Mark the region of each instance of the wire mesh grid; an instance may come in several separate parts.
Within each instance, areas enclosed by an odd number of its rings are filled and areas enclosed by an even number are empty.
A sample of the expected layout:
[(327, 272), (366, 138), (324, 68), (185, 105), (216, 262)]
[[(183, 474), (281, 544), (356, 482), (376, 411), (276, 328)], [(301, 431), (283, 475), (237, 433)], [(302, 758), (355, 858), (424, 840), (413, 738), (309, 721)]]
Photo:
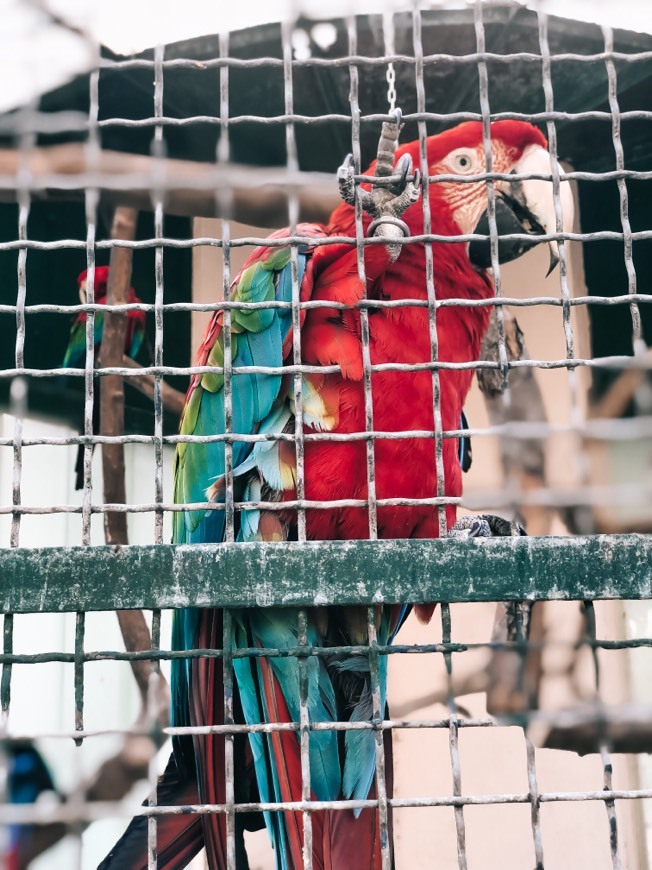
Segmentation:
[[(35, 574), (34, 563), (8, 553), (1, 687), (6, 770), (10, 748), (38, 737), (82, 743), (108, 735), (148, 740), (150, 796), (142, 807), (89, 797), (82, 778), (66, 801), (49, 804), (13, 803), (5, 781), (1, 820), (31, 832), (61, 823), (79, 838), (77, 866), (85, 866), (80, 832), (88, 823), (110, 817), (146, 817), (146, 865), (160, 868), (159, 825), (170, 815), (225, 816), (225, 855), (209, 855), (209, 866), (235, 868), (240, 864), (238, 818), (244, 813), (297, 814), (302, 857), (286, 866), (315, 867), (315, 826), (325, 811), (371, 810), (378, 826), (379, 866), (483, 866), (483, 858), (469, 853), (467, 829), (470, 808), (522, 804), (530, 807), (529, 864), (543, 868), (546, 849), (545, 809), (548, 804), (596, 802), (603, 804), (607, 867), (644, 866), (641, 822), (633, 841), (624, 845), (616, 807), (652, 798), (636, 775), (614, 786), (610, 752), (620, 732), (634, 732), (649, 709), (607, 707), (598, 677), (605, 652), (648, 648), (647, 637), (599, 637), (593, 598), (649, 598), (649, 545), (646, 539), (604, 540), (593, 550), (585, 537), (559, 548), (510, 538), (478, 550), (501, 555), (499, 570), (530, 553), (529, 571), (517, 568), (512, 579), (478, 592), (473, 579), (493, 573), (453, 541), (429, 542), (442, 567), (425, 566), (429, 581), (410, 593), (411, 568), (374, 584), (373, 574), (399, 567), (399, 550), (378, 539), (398, 537), (386, 520), (389, 509), (429, 508), (437, 523), (428, 536), (445, 538), (455, 507), (521, 512), (564, 509), (578, 532), (588, 532), (581, 510), (645, 503), (651, 492), (649, 465), (633, 482), (595, 481), (581, 451), (587, 442), (633, 444), (650, 436), (650, 416), (642, 412), (625, 420), (586, 417), (582, 371), (645, 373), (650, 368), (641, 310), (652, 298), (638, 287), (633, 245), (652, 239), (652, 229), (633, 229), (629, 218), (628, 183), (649, 181), (652, 173), (626, 167), (621, 132), (623, 122), (650, 121), (652, 112), (619, 104), (618, 70), (652, 60), (652, 51), (615, 51), (613, 30), (602, 27), (603, 48), (598, 53), (551, 52), (545, 3), (536, 9), (538, 52), (501, 53), (486, 50), (486, 4), (477, 1), (466, 24), (476, 48), (459, 54), (425, 54), (423, 40), (424, 10), (383, 17), (378, 57), (359, 54), (359, 18), (336, 22), (346, 37), (341, 57), (301, 56), (297, 21), (282, 25), (280, 57), (234, 57), (228, 35), (220, 35), (217, 55), (200, 63), (219, 72), (218, 111), (212, 115), (166, 116), (165, 85), (167, 71), (198, 68), (193, 58), (166, 58), (166, 47), (158, 46), (151, 58), (100, 58), (88, 78), (88, 113), (45, 113), (33, 104), (2, 119), (18, 154), (17, 172), (0, 180), (18, 201), (17, 238), (0, 242), (0, 252), (17, 252), (17, 301), (0, 305), (0, 314), (15, 318), (15, 359), (0, 372), (11, 384), (12, 430), (0, 442), (12, 455), (12, 495), (0, 512), (11, 519), (9, 546), (19, 551), (34, 544), (20, 527), (29, 515), (80, 515), (82, 547), (92, 550), (93, 516), (103, 517), (107, 544), (126, 543), (127, 517), (142, 513), (154, 518), (148, 541), (165, 553), (166, 517), (179, 513), (224, 514), (224, 546), (235, 545), (234, 567), (222, 575), (198, 561), (150, 572), (142, 605), (152, 610), (150, 647), (123, 651), (90, 649), (85, 613), (100, 606), (87, 598), (113, 577), (112, 558), (102, 551), (80, 570), (81, 581), (66, 590), (60, 552), (50, 551), (43, 581), (19, 602), (17, 579)], [(391, 239), (393, 245), (423, 247), (425, 267), (419, 294), (390, 298), (372, 291), (364, 252), (389, 245), (387, 235), (368, 235), (359, 185), (398, 183), (395, 174), (382, 179), (364, 173), (363, 129), (378, 130), (404, 98), (394, 67), (409, 68), (415, 110), (402, 115), (418, 134), (423, 231)], [(537, 240), (558, 243), (559, 268), (555, 295), (506, 296), (500, 244), (532, 242), (528, 232), (498, 233), (496, 183), (514, 181), (513, 173), (496, 171), (491, 121), (528, 120), (546, 128), (550, 171), (519, 174), (515, 180), (551, 183), (555, 225)], [(525, 703), (500, 720), (459, 707), (455, 661), (470, 650), (516, 656), (520, 692), (532, 659), (556, 644), (591, 653), (590, 689), (581, 708), (552, 712)], [(185, 312), (219, 315), (222, 328), (223, 426), (210, 434), (165, 434), (164, 413), (165, 378), (214, 376), (216, 365), (166, 365), (168, 317)], [(307, 362), (302, 340), (304, 318), (321, 308), (334, 313), (357, 312), (361, 353), (362, 427), (349, 433), (306, 425), (306, 376), (338, 375), (340, 364)], [(521, 446), (569, 434), (576, 450), (572, 487), (543, 483), (532, 489), (508, 468), (505, 488), (454, 493), (445, 472), (446, 442), (490, 437)], [(319, 124), (349, 126), (356, 190), (354, 235), (305, 234), (302, 193), (314, 178), (303, 171), (296, 130)], [(235, 234), (231, 221), (238, 190), (252, 183), (245, 168), (232, 164), (231, 140), (239, 125), (252, 125), (259, 136), (279, 124), (285, 131), (286, 172), (282, 175), (290, 234), (281, 238)], [(213, 168), (195, 185), (198, 190), (210, 179), (214, 214), (221, 216), (220, 236), (165, 237), (166, 207), (178, 189), (193, 190), (193, 178), (175, 179), (167, 157), (166, 129), (214, 124), (219, 130)], [(368, 797), (318, 801), (311, 785), (310, 749), (320, 731), (374, 732), (375, 778)], [(11, 688), (15, 667), (55, 662), (74, 669), (74, 726), (44, 735), (38, 727), (18, 733), (11, 726)], [(167, 805), (156, 798), (158, 763), (152, 750), (172, 735), (213, 742), (223, 757), (222, 799)], [(264, 801), (239, 799), (236, 737), (264, 734), (269, 753), (284, 732), (296, 732), (300, 749), (300, 798)], [(86, 728), (84, 698), (91, 662), (149, 662), (146, 714), (133, 726)], [(217, 724), (160, 725), (161, 661), (213, 659), (223, 698), (223, 721)], [(511, 791), (468, 791), (463, 778), (464, 735), (477, 729), (498, 732), (507, 724), (525, 727), (525, 784)], [(247, 724), (234, 706), (235, 664), (243, 659), (261, 670), (279, 658), (297, 659), (298, 720)], [(371, 711), (362, 721), (315, 721), (310, 718), (311, 662), (356, 655), (368, 662)], [(593, 729), (589, 741), (602, 769), (591, 788), (541, 788), (532, 733), (537, 728)], [(386, 707), (382, 661), (395, 658), (435, 657), (444, 665), (443, 716), (392, 718)], [(405, 783), (395, 795), (387, 735), (411, 732), (446, 733), (450, 787), (418, 797)], [(165, 496), (165, 451), (174, 445), (223, 444), (224, 499), (178, 503)], [(26, 503), (21, 478), (32, 448), (84, 447), (82, 500)], [(374, 377), (388, 372), (431, 373), (431, 428), (387, 429), (376, 426)], [(25, 435), (27, 401), (34, 381), (61, 377), (83, 381), (83, 435)], [(234, 425), (234, 397), (243, 378), (256, 375), (291, 377), (292, 422), (279, 431), (238, 432)], [(484, 426), (443, 425), (441, 384), (446, 372), (488, 373), (498, 381), (503, 419)], [(354, 302), (303, 297), (301, 257), (307, 248), (345, 244), (354, 249), (362, 297)], [(237, 445), (290, 444), (295, 474), (291, 496), (237, 497)], [(360, 492), (327, 499), (312, 497), (306, 485), (306, 450), (344, 442), (361, 445), (366, 481)], [(233, 255), (261, 244), (271, 250), (290, 246), (291, 299), (246, 302), (237, 296)], [(151, 450), (154, 476), (153, 500), (107, 499), (107, 465), (99, 492), (92, 448), (144, 444)], [(88, 272), (82, 304), (29, 303), (29, 255), (77, 249)], [(436, 245), (465, 246), (488, 239), (495, 297), (439, 296)], [(30, 316), (85, 317), (84, 367), (26, 366)], [(391, 495), (378, 482), (378, 445), (423, 440), (432, 446), (434, 491), (426, 497)], [(214, 301), (166, 301), (165, 252), (207, 248), (221, 252), (222, 291)], [(200, 581), (212, 582), (212, 605), (223, 606), (214, 648), (172, 650), (161, 642), (161, 610), (170, 601), (202, 605)], [(566, 371), (570, 413), (568, 422), (509, 418), (514, 373), (557, 369)], [(628, 285), (624, 293), (574, 295), (569, 283), (571, 243), (593, 244), (621, 242)], [(292, 344), (281, 365), (235, 364), (239, 312), (289, 312)], [(429, 186), (479, 183), (487, 190), (488, 233), (433, 233)], [(376, 313), (424, 309), (429, 360), (372, 362), (372, 321)], [(482, 122), (482, 172), (430, 174), (427, 138), (432, 126), (468, 120)], [(455, 838), (454, 859), (408, 856), (392, 829), (405, 810), (452, 808)], [(49, 189), (83, 191), (87, 238), (40, 241), (29, 235), (31, 201)], [(351, 604), (351, 586), (328, 572), (338, 568), (368, 572), (357, 600), (364, 608), (364, 641), (314, 646), (308, 634), (319, 619), (312, 604)], [(495, 354), (481, 359), (441, 359), (441, 319), (449, 309), (495, 311)], [(379, 607), (401, 601), (423, 605), (437, 582), (449, 592), (438, 596), (441, 640), (409, 643), (378, 641)], [(560, 308), (564, 352), (558, 359), (515, 356), (510, 344), (508, 308)], [(14, 614), (49, 609), (76, 611), (73, 652), (16, 653), (13, 645)], [(234, 642), (246, 586), (265, 606), (295, 604), (294, 644), (282, 649)], [(565, 229), (561, 184), (616, 184), (620, 226), (588, 232)], [(556, 123), (609, 122), (615, 170), (567, 169), (560, 163)], [(573, 313), (591, 306), (627, 306), (632, 321), (630, 346), (620, 352), (578, 354)], [(98, 430), (94, 411), (116, 385), (150, 376), (154, 424), (148, 431)], [(266, 583), (256, 585), (256, 556), (237, 556), (243, 516), (260, 511), (290, 516), (291, 538), (279, 567), (260, 560)], [(141, 118), (101, 117), (100, 83), (103, 73), (137, 69), (153, 72), (151, 116)], [(514, 62), (528, 63), (540, 73), (544, 111), (491, 112), (491, 69)], [(294, 83), (299, 72), (338, 68), (348, 71), (350, 113), (301, 114), (295, 110)], [(608, 109), (556, 110), (552, 68), (564, 64), (601, 66), (606, 76)], [(311, 516), (350, 509), (364, 511), (369, 546), (350, 549), (352, 562), (337, 566), (337, 545), (310, 550)], [(109, 128), (152, 128), (151, 163), (125, 180), (105, 172), (101, 137)], [(479, 111), (432, 112), (426, 105), (428, 73), (441, 67), (477, 70)], [(117, 328), (119, 349), (132, 311), (153, 319), (154, 339), (151, 363), (134, 369), (119, 358), (97, 357), (97, 320), (101, 314), (105, 336)], [(283, 112), (275, 115), (232, 112), (230, 74), (239, 69), (282, 76)], [(110, 237), (97, 238), (101, 195), (126, 188), (149, 191), (154, 234), (138, 240), (116, 211)], [(84, 132), (83, 166), (78, 174), (36, 173), (30, 160), (38, 135)], [(581, 632), (557, 641), (530, 634), (537, 609), (518, 603), (524, 599), (582, 598)], [(456, 638), (451, 602), (506, 600), (507, 632), (489, 639)], [(154, 302), (129, 302), (128, 289), (133, 254), (154, 250)], [(388, 113), (364, 112), (366, 69), (388, 67)], [(96, 300), (96, 255), (109, 253), (111, 270), (106, 300)], [(147, 554), (136, 548), (120, 579), (134, 580)], [(617, 568), (597, 578), (581, 576), (581, 567), (613, 560)], [(138, 607), (122, 583), (113, 600), (115, 608)], [(410, 52), (396, 53), (396, 23), (409, 35)], [(43, 606), (49, 582), (61, 595), (57, 607)], [(427, 560), (426, 551), (404, 544), (408, 557)], [(631, 751), (646, 745), (644, 721), (641, 742), (620, 743)], [(509, 846), (501, 846), (501, 866), (511, 866)], [(566, 569), (570, 576), (566, 589), (553, 582)], [(191, 591), (187, 603), (178, 587), (185, 580)], [(580, 848), (572, 863), (582, 867)]]

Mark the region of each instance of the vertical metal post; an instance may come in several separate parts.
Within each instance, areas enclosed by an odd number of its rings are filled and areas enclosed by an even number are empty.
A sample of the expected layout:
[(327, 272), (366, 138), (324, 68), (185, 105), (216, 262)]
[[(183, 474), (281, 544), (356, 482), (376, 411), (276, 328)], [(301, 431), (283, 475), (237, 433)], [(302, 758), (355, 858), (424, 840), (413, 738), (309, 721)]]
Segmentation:
[[(305, 499), (304, 437), (303, 424), (303, 374), (298, 370), (293, 377), (293, 394), (295, 411), (294, 434), (296, 470), (297, 526), (298, 541), (306, 541), (306, 509), (302, 506)], [(311, 799), (310, 756), (310, 725), (308, 705), (309, 676), (306, 658), (299, 655), (297, 664), (299, 672), (300, 752), (302, 783), (302, 800), (308, 803)], [(301, 339), (301, 309), (297, 244), (293, 243), (291, 247), (292, 312), (293, 365), (298, 366), (302, 364)], [(284, 112), (288, 117), (294, 114), (292, 35), (295, 21), (289, 20), (282, 24), (283, 68), (284, 82)], [(312, 818), (308, 810), (302, 812), (303, 834), (303, 870), (312, 870), (313, 841)], [(285, 125), (286, 137), (286, 164), (289, 173), (297, 173), (299, 169), (294, 122), (288, 120)], [(291, 236), (296, 236), (299, 210), (296, 189), (293, 185), (288, 194), (289, 227)], [(303, 609), (297, 613), (298, 644), (303, 647), (307, 646), (307, 614)]]
[(376, 625), (377, 607), (367, 607), (367, 627), (369, 651), (370, 674), (374, 736), (376, 743), (376, 788), (380, 829), (380, 837), (382, 870), (392, 870), (392, 846), (389, 835), (389, 808), (387, 795), (385, 762), (384, 735), (382, 727), (385, 712), (383, 708), (380, 687), (380, 668)]
[[(459, 748), (459, 722), (452, 678), (452, 652), (443, 652), (447, 675), (447, 701), (449, 712), (449, 749), (453, 786), (453, 794), (457, 797), (462, 796), (462, 787), (461, 768)], [(457, 838), (458, 865), (461, 870), (467, 870), (466, 839), (466, 831), (462, 804), (455, 804), (454, 810)], [(442, 642), (446, 645), (451, 645), (451, 620), (450, 605), (441, 602)]]
[[(369, 539), (374, 540), (378, 538), (378, 530), (374, 440), (370, 434), (374, 431), (371, 363), (370, 352), (369, 313), (366, 307), (360, 306), (360, 328), (362, 348), (363, 375), (365, 410), (365, 431), (368, 436), (366, 440), (367, 488)], [(361, 112), (359, 102), (359, 72), (356, 64), (352, 62), (349, 66), (350, 82), (350, 104), (352, 120), (352, 151), (357, 172), (361, 172), (361, 151), (360, 142)], [(362, 300), (367, 300), (367, 286), (364, 256), (364, 230), (362, 220), (362, 206), (356, 194), (355, 205), (355, 226), (358, 275), (363, 288)], [(358, 49), (357, 24), (355, 17), (348, 17), (347, 21), (348, 49), (350, 57), (357, 55)]]
[[(586, 638), (590, 642), (595, 675), (596, 693), (596, 712), (603, 705), (600, 696), (600, 672), (599, 651), (595, 643), (597, 637), (595, 608), (593, 601), (585, 600), (583, 604), (586, 623)], [(613, 870), (622, 870), (622, 865), (619, 847), (619, 836), (615, 800), (604, 800), (609, 827), (609, 838), (611, 857)], [(612, 781), (613, 769), (606, 736), (603, 732), (600, 741), (600, 756), (603, 769), (603, 788), (607, 791), (611, 790), (613, 786)], [(599, 722), (600, 730), (604, 732), (604, 723)]]
[[(433, 366), (432, 373), (434, 441), (435, 465), (437, 484), (436, 495), (438, 499), (445, 497), (445, 477), (443, 455), (443, 429), (441, 407), (441, 382), (439, 370)], [(437, 323), (437, 301), (432, 242), (426, 240), (424, 244), (431, 362), (436, 363), (439, 358)], [(426, 113), (426, 104), (421, 13), (417, 8), (412, 13), (413, 45), (415, 60), (415, 82), (418, 113)], [(428, 162), (427, 145), (427, 130), (425, 121), (420, 120), (417, 125), (420, 149), (420, 167), (423, 180), (422, 198), (424, 233), (427, 237), (432, 232), (428, 178), (430, 174)], [(447, 530), (446, 507), (444, 503), (440, 503), (437, 508), (439, 537), (445, 537)]]
[[(614, 49), (613, 29), (605, 25), (602, 28), (604, 43), (605, 64), (608, 80), (608, 96), (612, 125), (612, 139), (616, 161), (616, 171), (621, 172), (625, 170), (624, 151), (621, 135), (621, 117), (618, 96), (618, 82), (616, 68), (612, 56)], [(637, 294), (637, 276), (633, 258), (633, 244), (631, 224), (629, 218), (629, 204), (626, 180), (622, 177), (617, 177), (617, 184), (620, 206), (620, 218), (624, 237), (623, 241), (625, 266), (628, 280), (628, 293), (633, 296)], [(645, 353), (647, 348), (643, 335), (640, 309), (637, 302), (632, 301), (629, 307), (632, 320), (632, 348), (635, 355)]]
[[(226, 306), (223, 311), (224, 376), (225, 452), (225, 540), (232, 543), (235, 539), (235, 520), (233, 458), (233, 442), (230, 437), (233, 433), (233, 395), (231, 310)], [(225, 765), (227, 860), (227, 870), (236, 870), (234, 791), (234, 732), (226, 732), (224, 745)], [(222, 216), (223, 296), (225, 302), (230, 302), (231, 269), (230, 264), (230, 216), (232, 208), (232, 190), (225, 185), (216, 192), (218, 211)], [(231, 651), (233, 643), (232, 617), (229, 610), (223, 612), (223, 670), (224, 722), (227, 726), (233, 724), (233, 671), (231, 659)], [(228, 164), (230, 157), (229, 122), (229, 67), (225, 64), (220, 67), (220, 132), (216, 157), (218, 163)], [(221, 33), (219, 39), (220, 59), (229, 56), (229, 33)]]

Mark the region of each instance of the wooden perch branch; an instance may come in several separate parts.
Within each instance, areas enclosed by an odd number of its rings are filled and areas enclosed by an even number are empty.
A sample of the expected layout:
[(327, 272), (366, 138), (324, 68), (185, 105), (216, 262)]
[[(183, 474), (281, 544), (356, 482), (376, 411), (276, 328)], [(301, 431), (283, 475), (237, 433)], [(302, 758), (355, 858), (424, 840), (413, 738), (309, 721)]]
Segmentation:
[[(616, 419), (622, 415), (633, 398), (637, 390), (643, 382), (649, 370), (641, 364), (641, 368), (634, 368), (624, 371), (610, 386), (600, 400), (589, 408), (589, 417), (596, 418)], [(643, 356), (643, 360), (649, 362), (652, 357), (652, 350), (648, 350)]]
[[(162, 394), (162, 399), (164, 408), (179, 415), (180, 416), (183, 411), (185, 403), (185, 394), (175, 389), (163, 381), (161, 382)], [(143, 373), (137, 378), (128, 378), (125, 380), (126, 384), (154, 400), (154, 392), (155, 378), (152, 374)], [(124, 354), (121, 362), (123, 368), (128, 368), (137, 369), (141, 368), (139, 364)]]
[[(124, 434), (124, 392), (122, 376), (111, 375), (101, 379), (100, 390), (100, 427), (102, 435), (119, 436)], [(102, 451), (105, 502), (125, 504), (126, 500), (124, 450), (123, 444), (103, 444)], [(100, 368), (120, 366), (123, 358), (127, 321), (125, 312), (105, 312), (99, 363)], [(115, 246), (111, 251), (107, 296), (107, 304), (119, 305), (128, 303), (132, 264), (132, 250)], [(128, 544), (127, 517), (124, 512), (104, 513), (105, 538), (107, 544)], [(132, 208), (117, 208), (114, 215), (111, 238), (130, 241), (134, 239), (137, 213)]]
[[(142, 155), (102, 150), (96, 172), (89, 174), (84, 146), (78, 142), (44, 148), (35, 148), (24, 156), (14, 149), (0, 149), (0, 200), (16, 201), (15, 181), (19, 168), (29, 173), (33, 198), (82, 200), (87, 186), (99, 188), (102, 204), (112, 207), (125, 206), (151, 212), (151, 189), (165, 189), (165, 213), (187, 216), (228, 217), (253, 226), (282, 226), (288, 222), (288, 193), (296, 190), (300, 221), (325, 221), (340, 200), (334, 175), (323, 173), (290, 172), (284, 167), (262, 167), (234, 164), (218, 165), (187, 160), (161, 159)], [(215, 190), (226, 187), (232, 191), (232, 206), (229, 215), (219, 213), (219, 197), (215, 197)]]

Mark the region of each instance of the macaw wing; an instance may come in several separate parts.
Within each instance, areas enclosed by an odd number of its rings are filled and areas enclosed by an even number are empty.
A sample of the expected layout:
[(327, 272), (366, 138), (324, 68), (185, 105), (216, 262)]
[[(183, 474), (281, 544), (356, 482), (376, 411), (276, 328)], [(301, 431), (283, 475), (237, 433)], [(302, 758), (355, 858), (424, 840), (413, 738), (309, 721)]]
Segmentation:
[[(289, 413), (284, 406), (288, 390), (288, 379), (279, 374), (247, 372), (231, 375), (231, 391), (234, 474), (238, 479), (250, 468), (242, 467), (254, 451), (254, 443), (237, 440), (237, 436), (273, 431), (286, 425)], [(199, 366), (214, 367), (216, 371), (192, 376), (180, 429), (181, 435), (200, 436), (218, 436), (225, 433), (224, 355), (223, 311), (218, 311), (213, 317), (199, 351), (197, 362)], [(284, 340), (291, 328), (292, 314), (289, 307), (259, 307), (231, 310), (231, 368), (251, 366), (282, 367), (284, 360)], [(223, 439), (211, 442), (179, 443), (175, 460), (175, 499), (176, 503), (224, 502), (225, 445)], [(257, 248), (232, 284), (231, 301), (249, 304), (292, 303), (291, 245)], [(176, 512), (173, 539), (177, 543), (218, 542), (224, 539), (224, 510), (214, 509)], [(311, 251), (301, 250), (298, 257), (298, 274), (302, 296), (310, 294), (310, 288), (305, 287), (306, 265)], [(325, 234), (322, 227), (300, 225), (299, 232), (316, 236)], [(257, 449), (256, 458), (265, 459)]]
[[(174, 543), (220, 542), (224, 539), (225, 445), (223, 439), (206, 442), (185, 442), (178, 445), (175, 461), (175, 501), (180, 504), (215, 503), (215, 509), (194, 509), (175, 512), (173, 534)], [(198, 355), (198, 365), (214, 367), (215, 371), (192, 376), (180, 429), (182, 436), (218, 436), (225, 433), (224, 359), (224, 313), (220, 311), (213, 316)], [(245, 435), (282, 431), (292, 417), (288, 392), (289, 379), (279, 374), (248, 372), (231, 375), (232, 433)], [(282, 367), (284, 359), (284, 339), (291, 329), (292, 313), (289, 307), (261, 307), (231, 310), (231, 347), (232, 367), (249, 366)], [(241, 441), (235, 439), (232, 449), (234, 480), (239, 499), (259, 498), (262, 482), (277, 490), (294, 485), (294, 451), (292, 445), (281, 441), (256, 443)], [(290, 244), (272, 247), (266, 246), (256, 249), (232, 285), (231, 300), (245, 303), (292, 302), (291, 248)], [(190, 660), (172, 662), (173, 720), (176, 725), (189, 725), (188, 696), (190, 680)], [(174, 612), (173, 645), (175, 649), (190, 649), (197, 640), (198, 612), (195, 608)], [(261, 537), (261, 525), (270, 519), (251, 509), (238, 514), (237, 536), (239, 540), (254, 540)], [(309, 296), (311, 290), (306, 268), (311, 251), (301, 248), (298, 257), (298, 273), (302, 297)], [(316, 225), (299, 225), (300, 235), (323, 236), (326, 230)], [(281, 239), (288, 231), (282, 231), (274, 236)]]
[[(127, 330), (125, 336), (125, 353), (132, 359), (136, 359), (145, 339), (146, 333), (146, 316), (144, 311), (133, 310), (129, 312), (127, 320)], [(128, 300), (131, 302), (140, 302), (141, 300), (134, 296)]]
[[(80, 315), (73, 323), (71, 327), (69, 339), (62, 365), (63, 368), (83, 368), (85, 365), (86, 351), (86, 324), (87, 320), (85, 315)], [(102, 340), (104, 313), (97, 310), (94, 320), (94, 345), (96, 349)]]

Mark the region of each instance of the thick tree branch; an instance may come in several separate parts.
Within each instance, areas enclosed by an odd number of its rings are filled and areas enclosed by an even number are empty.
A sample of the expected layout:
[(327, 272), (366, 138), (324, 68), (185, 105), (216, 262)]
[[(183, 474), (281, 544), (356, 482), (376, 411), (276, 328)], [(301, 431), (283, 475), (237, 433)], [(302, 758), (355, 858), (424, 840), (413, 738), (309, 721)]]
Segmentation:
[[(519, 603), (497, 604), (492, 641), (499, 643), (514, 644), (514, 649), (502, 648), (494, 651), (487, 669), (487, 710), (494, 715), (516, 713), (536, 707), (541, 673), (541, 657), (537, 646), (543, 639), (542, 604)], [(520, 367), (509, 371), (509, 405), (504, 400), (504, 383), (502, 371), (494, 369), (480, 369), (477, 373), (479, 386), (484, 396), (490, 423), (495, 426), (510, 422), (541, 422), (547, 419), (542, 395), (532, 370), (526, 367)], [(515, 477), (521, 490), (539, 487), (545, 483), (545, 445), (543, 439), (525, 439), (506, 436), (500, 442), (501, 459), (506, 479)], [(507, 308), (503, 308), (504, 335), (508, 361), (528, 358), (524, 337), (515, 318)], [(545, 507), (520, 508), (529, 534), (544, 535), (550, 532), (551, 514)], [(481, 359), (491, 361), (500, 361), (498, 310), (494, 309), (482, 346)], [(527, 650), (519, 648), (519, 641), (529, 640), (531, 645)]]
[[(124, 435), (124, 390), (122, 376), (112, 375), (100, 379), (100, 429), (102, 435), (119, 436)], [(102, 458), (104, 481), (104, 499), (106, 503), (126, 503), (124, 448), (123, 444), (103, 444), (102, 449)], [(123, 358), (127, 321), (125, 312), (105, 312), (103, 333), (99, 358), (99, 368), (120, 367)], [(107, 305), (119, 305), (128, 303), (132, 264), (132, 250), (127, 248), (115, 247), (111, 250), (107, 297)], [(134, 240), (137, 214), (133, 209), (120, 207), (115, 210), (111, 234), (113, 239)], [(128, 544), (126, 513), (104, 513), (106, 544)]]
[[(101, 378), (100, 430), (103, 435), (119, 436), (124, 434), (124, 386), (122, 377), (113, 375)], [(108, 503), (126, 504), (124, 444), (102, 444), (102, 456), (104, 487), (104, 501)], [(99, 359), (99, 367), (120, 367), (123, 361), (127, 321), (125, 312), (105, 312), (103, 334)], [(129, 248), (114, 247), (111, 252), (107, 299), (108, 305), (125, 304), (128, 300), (131, 278), (132, 252)], [(151, 649), (151, 637), (143, 613), (138, 610), (118, 610), (117, 615), (126, 649), (131, 652)], [(106, 543), (111, 545), (128, 543), (127, 516), (125, 512), (109, 512), (104, 514)], [(112, 229), (112, 239), (132, 240), (135, 235), (137, 213), (132, 208), (116, 208)], [(152, 665), (150, 661), (132, 661), (131, 665), (144, 708), (147, 702)]]

